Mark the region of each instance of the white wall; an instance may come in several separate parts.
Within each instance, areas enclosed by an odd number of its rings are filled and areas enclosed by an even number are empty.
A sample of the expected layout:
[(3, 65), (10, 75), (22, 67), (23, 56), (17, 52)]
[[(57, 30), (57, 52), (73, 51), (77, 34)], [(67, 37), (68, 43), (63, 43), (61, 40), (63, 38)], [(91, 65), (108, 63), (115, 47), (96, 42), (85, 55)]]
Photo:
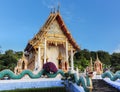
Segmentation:
[(59, 53), (59, 48), (56, 46), (50, 46), (46, 48), (48, 49), (47, 50), (48, 62), (53, 62), (56, 66), (57, 68), (58, 66), (58, 60), (57, 60)]

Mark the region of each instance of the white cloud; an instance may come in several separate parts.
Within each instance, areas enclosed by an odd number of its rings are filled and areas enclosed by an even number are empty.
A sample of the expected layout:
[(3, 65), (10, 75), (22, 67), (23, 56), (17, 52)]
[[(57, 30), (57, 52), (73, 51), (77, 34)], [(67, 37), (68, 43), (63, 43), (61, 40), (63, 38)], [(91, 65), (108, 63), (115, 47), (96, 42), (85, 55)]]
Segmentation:
[[(63, 17), (64, 15), (65, 20), (69, 23), (71, 23), (73, 20), (73, 15), (71, 11), (74, 10), (73, 7), (72, 3), (70, 7), (69, 5), (69, 9), (68, 7), (62, 7), (62, 9), (60, 9), (60, 10), (62, 14)], [(50, 9), (57, 8), (58, 4), (62, 4), (60, 2), (60, 0), (42, 0), (42, 4), (46, 7)]]
[(120, 43), (115, 50), (112, 52), (119, 53), (120, 53)]
[(69, 22), (71, 22), (71, 21), (73, 17), (73, 16), (70, 10), (64, 9), (63, 10), (62, 15), (63, 15), (65, 19)]
[(58, 0), (42, 0), (42, 4), (46, 7), (50, 9), (56, 7), (54, 6), (58, 5)]

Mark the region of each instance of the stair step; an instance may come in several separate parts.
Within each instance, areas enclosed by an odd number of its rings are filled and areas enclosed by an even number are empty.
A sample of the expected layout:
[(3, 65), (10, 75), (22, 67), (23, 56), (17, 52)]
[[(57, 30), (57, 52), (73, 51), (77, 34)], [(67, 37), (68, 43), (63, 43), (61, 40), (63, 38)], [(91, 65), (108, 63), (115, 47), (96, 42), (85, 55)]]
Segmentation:
[(120, 92), (119, 90), (111, 86), (104, 81), (105, 80), (99, 79), (95, 79), (91, 80), (93, 81), (93, 91), (91, 92)]

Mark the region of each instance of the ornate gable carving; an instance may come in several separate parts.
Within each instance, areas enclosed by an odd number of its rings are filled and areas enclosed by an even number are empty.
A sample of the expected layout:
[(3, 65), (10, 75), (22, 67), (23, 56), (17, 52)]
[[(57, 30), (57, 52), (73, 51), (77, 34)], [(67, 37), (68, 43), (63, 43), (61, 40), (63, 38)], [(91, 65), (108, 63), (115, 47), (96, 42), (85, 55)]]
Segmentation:
[(47, 34), (50, 35), (48, 34), (53, 34), (56, 35), (54, 34), (64, 35), (63, 32), (60, 27), (57, 21), (55, 20), (50, 26)]

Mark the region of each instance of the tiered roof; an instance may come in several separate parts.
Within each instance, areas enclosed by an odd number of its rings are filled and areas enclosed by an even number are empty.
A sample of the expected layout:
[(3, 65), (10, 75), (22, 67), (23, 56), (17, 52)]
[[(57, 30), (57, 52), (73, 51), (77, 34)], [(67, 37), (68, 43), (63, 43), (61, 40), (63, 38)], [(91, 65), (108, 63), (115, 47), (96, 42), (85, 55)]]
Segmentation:
[(31, 49), (35, 49), (33, 47), (39, 42), (40, 42), (47, 32), (47, 30), (45, 29), (49, 28), (49, 26), (54, 22), (52, 21), (57, 20), (58, 23), (65, 36), (66, 36), (69, 42), (70, 44), (71, 42), (71, 46), (72, 45), (74, 49), (79, 50), (80, 48), (79, 47), (73, 38), (66, 26), (59, 12), (51, 12), (47, 20), (43, 26), (39, 31), (28, 43), (25, 49), (25, 51), (30, 51)]

